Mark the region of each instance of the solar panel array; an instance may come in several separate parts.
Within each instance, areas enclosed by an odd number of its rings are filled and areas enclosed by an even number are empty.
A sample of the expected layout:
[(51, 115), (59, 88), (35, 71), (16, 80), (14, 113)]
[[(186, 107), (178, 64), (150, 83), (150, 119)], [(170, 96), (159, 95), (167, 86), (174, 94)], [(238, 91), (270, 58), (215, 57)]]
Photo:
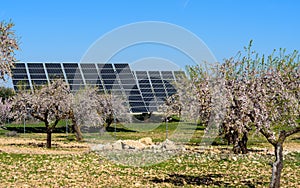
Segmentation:
[(166, 97), (173, 95), (176, 91), (172, 84), (185, 75), (183, 71), (132, 71), (128, 64), (80, 63), (30, 63), (18, 62), (13, 70), (13, 76), (12, 78), (15, 91), (21, 90), (33, 90), (36, 86), (40, 86), (49, 83), (53, 80), (58, 79), (62, 79), (69, 84), (71, 90), (76, 91), (82, 88), (86, 85), (91, 86), (97, 86), (100, 92), (107, 93), (111, 93), (114, 95), (121, 96), (126, 99), (132, 113), (144, 113), (157, 111), (159, 106), (165, 101)]

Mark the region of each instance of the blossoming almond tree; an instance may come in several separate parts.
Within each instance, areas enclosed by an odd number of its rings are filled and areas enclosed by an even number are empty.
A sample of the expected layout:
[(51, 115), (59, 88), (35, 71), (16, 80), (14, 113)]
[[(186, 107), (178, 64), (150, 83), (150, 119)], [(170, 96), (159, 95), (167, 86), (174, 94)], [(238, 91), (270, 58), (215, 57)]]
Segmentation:
[(257, 65), (261, 65), (256, 70), (256, 76), (251, 79), (252, 84), (249, 90), (248, 89), (249, 102), (252, 112), (249, 116), (252, 120), (257, 129), (268, 141), (274, 147), (275, 161), (273, 164), (270, 187), (275, 188), (280, 187), (280, 182), (281, 172), (283, 168), (283, 144), (286, 138), (300, 131), (300, 126), (298, 121), (300, 117), (300, 57), (297, 51), (286, 55), (284, 50), (280, 50), (279, 55), (275, 57), (272, 53), (266, 60), (264, 56), (257, 61)]
[(0, 23), (0, 79), (4, 79), (5, 80), (6, 75), (10, 77), (12, 76), (11, 72), (11, 68), (14, 67), (14, 63), (16, 62), (15, 53), (15, 51), (19, 49), (18, 43), (16, 38), (15, 33), (12, 29), (15, 25), (11, 22), (7, 23), (3, 21), (1, 22)]
[(0, 97), (0, 125), (3, 126), (1, 125), (5, 124), (6, 120), (9, 118), (11, 109), (11, 103), (8, 99), (4, 100), (3, 101)]
[(83, 140), (83, 137), (80, 129), (84, 127), (88, 128), (89, 127), (94, 127), (107, 128), (113, 123), (114, 119), (125, 122), (129, 122), (130, 120), (129, 109), (126, 105), (124, 100), (120, 97), (114, 96), (111, 94), (107, 94), (99, 93), (97, 87), (85, 87), (84, 89), (80, 90), (75, 94), (72, 101), (71, 109), (69, 114), (69, 118), (72, 119), (72, 123), (74, 127), (77, 141)]
[[(255, 127), (257, 131), (264, 135), (268, 142), (273, 145), (276, 159), (273, 165), (270, 187), (279, 187), (281, 173), (283, 166), (283, 144), (286, 138), (300, 131), (299, 121), (300, 119), (300, 57), (297, 50), (290, 54), (285, 54), (285, 50), (280, 49), (279, 53), (275, 56), (275, 52), (266, 58), (251, 50), (252, 40), (247, 48), (245, 48), (245, 54), (239, 53), (239, 57), (226, 60), (223, 64), (215, 64), (205, 71), (199, 66), (188, 67), (192, 82), (198, 86), (197, 94), (192, 94), (198, 97), (199, 115), (202, 121), (207, 125), (216, 117), (216, 113), (225, 111), (224, 115), (219, 117), (224, 133), (231, 136), (234, 144), (233, 148), (236, 154), (241, 149), (243, 153), (247, 153), (247, 135), (251, 127)], [(178, 109), (182, 110), (183, 105), (178, 97), (168, 99), (165, 109), (172, 113)], [(177, 91), (185, 91), (187, 84), (177, 84)], [(223, 103), (217, 107), (214, 105), (219, 103)], [(218, 94), (218, 90), (224, 91)], [(193, 106), (188, 107), (193, 109)]]
[(52, 133), (60, 119), (66, 119), (71, 107), (72, 94), (70, 92), (69, 86), (62, 80), (57, 80), (48, 85), (42, 86), (40, 90), (34, 90), (33, 93), (25, 92), (19, 92), (14, 98), (12, 105), (13, 114), (16, 119), (22, 119), (30, 115), (35, 118), (41, 121), (45, 124), (47, 135), (47, 145), (46, 143), (47, 148), (51, 148), (51, 137)]

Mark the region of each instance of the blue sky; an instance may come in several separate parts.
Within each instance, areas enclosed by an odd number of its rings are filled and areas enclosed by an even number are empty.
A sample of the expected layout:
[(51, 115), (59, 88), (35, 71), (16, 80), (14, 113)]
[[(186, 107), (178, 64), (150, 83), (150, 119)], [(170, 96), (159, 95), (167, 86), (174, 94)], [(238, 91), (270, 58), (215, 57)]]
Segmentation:
[(269, 53), (275, 48), (285, 48), (289, 51), (300, 50), (300, 1), (296, 0), (207, 0), (103, 0), (96, 1), (88, 0), (83, 1), (53, 0), (44, 1), (32, 0), (11, 0), (7, 1), (1, 0), (0, 13), (0, 20), (11, 20), (16, 24), (15, 29), (20, 39), (21, 51), (16, 54), (20, 61), (79, 61), (91, 44), (104, 34), (122, 25), (144, 21), (161, 21), (178, 25), (187, 29), (195, 34), (204, 41), (219, 61), (235, 55), (237, 51), (242, 50), (248, 43), (250, 39), (254, 39), (254, 47), (258, 52)]

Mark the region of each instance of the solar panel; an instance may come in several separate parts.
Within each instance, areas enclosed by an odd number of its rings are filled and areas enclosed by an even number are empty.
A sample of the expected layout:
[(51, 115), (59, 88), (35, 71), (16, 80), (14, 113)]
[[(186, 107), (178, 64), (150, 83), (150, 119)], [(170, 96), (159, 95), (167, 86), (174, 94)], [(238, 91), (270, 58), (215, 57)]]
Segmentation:
[(116, 84), (104, 84), (104, 85), (107, 91), (108, 90), (121, 90), (121, 89), (120, 85)]
[(162, 79), (165, 80), (174, 80), (174, 77), (172, 71), (161, 71)]
[(45, 64), (48, 76), (50, 80), (56, 79), (60, 78), (58, 79), (64, 79), (64, 75), (62, 69), (61, 70), (61, 65), (58, 63), (53, 63), (55, 64), (49, 63), (47, 63)]
[(152, 93), (147, 93), (143, 92), (142, 95), (145, 101), (145, 98), (153, 98), (154, 96), (155, 95), (151, 92)]
[(97, 64), (98, 68), (101, 69), (113, 69), (113, 65), (111, 64)]
[[(63, 63), (64, 70), (69, 84), (70, 84), (70, 88), (75, 89), (73, 90), (78, 90), (82, 88), (83, 88), (83, 86), (84, 82), (83, 82), (81, 73), (77, 63)], [(72, 87), (71, 85), (72, 83)]]
[(16, 79), (20, 80), (27, 79), (28, 79), (27, 73), (26, 75), (24, 74), (13, 74), (13, 78)]
[(80, 64), (81, 68), (84, 69), (91, 69), (96, 70), (96, 65), (91, 63), (84, 63)]
[(16, 74), (26, 74), (27, 76), (27, 72), (25, 68), (14, 68), (13, 71), (14, 76)]
[[(132, 90), (136, 88), (136, 85), (131, 84), (130, 86), (129, 84), (127, 85), (122, 84), (123, 89), (126, 90)], [(139, 91), (139, 90), (138, 89), (138, 91)]]
[(102, 74), (113, 74), (116, 72), (112, 69), (101, 69), (100, 72)]
[(118, 85), (119, 84), (115, 81), (117, 80), (103, 80), (104, 85), (110, 85), (114, 84)]
[(32, 80), (32, 84), (35, 85), (39, 86), (42, 85), (48, 84), (48, 81), (46, 80)]
[(148, 111), (149, 110), (145, 107), (133, 107), (135, 108), (131, 108), (131, 111), (134, 113), (147, 113)]
[(128, 64), (126, 63), (123, 64), (119, 63), (118, 64), (114, 64), (115, 68), (118, 69), (124, 69), (125, 68), (130, 69)]
[[(33, 87), (49, 83), (46, 81), (58, 78), (62, 78), (66, 77), (71, 90), (74, 91), (81, 89), (86, 85), (92, 87), (97, 86), (100, 92), (112, 93), (114, 95), (125, 97), (130, 107), (131, 112), (139, 112), (137, 113), (145, 112), (156, 111), (158, 106), (163, 103), (166, 97), (172, 95), (177, 92), (173, 85), (175, 81), (185, 76), (184, 71), (131, 71), (130, 66), (125, 63), (112, 64), (106, 63), (80, 63), (82, 64), (74, 63), (27, 63), (28, 70), (26, 67), (26, 63), (18, 62), (13, 70), (13, 84), (15, 89), (21, 86), (28, 89), (32, 86)], [(27, 75), (30, 75), (29, 79)]]
[(20, 62), (16, 63), (14, 68), (12, 68), (12, 79), (14, 88), (17, 92), (19, 89), (26, 90), (30, 90), (30, 85), (28, 77), (25, 63), (21, 63)]
[(135, 80), (131, 79), (132, 80), (121, 80), (123, 79), (119, 80), (121, 81), (121, 84), (127, 85), (125, 84), (134, 85), (136, 84)]
[(128, 99), (130, 101), (143, 101), (143, 98), (141, 96), (137, 95), (135, 96), (129, 96)]

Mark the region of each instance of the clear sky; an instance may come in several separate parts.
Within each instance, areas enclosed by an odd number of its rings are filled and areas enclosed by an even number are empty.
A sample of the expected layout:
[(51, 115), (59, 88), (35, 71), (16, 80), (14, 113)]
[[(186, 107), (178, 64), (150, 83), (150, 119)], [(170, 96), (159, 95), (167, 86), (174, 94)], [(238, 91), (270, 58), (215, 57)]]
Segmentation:
[(20, 39), (21, 51), (16, 55), (20, 61), (79, 61), (91, 44), (100, 37), (113, 29), (126, 24), (143, 21), (160, 21), (172, 23), (188, 29), (204, 41), (219, 61), (233, 56), (253, 39), (255, 49), (260, 52), (269, 53), (275, 48), (285, 48), (289, 51), (300, 50), (300, 1), (296, 0), (105, 0), (72, 0), (47, 0), (43, 1), (33, 0), (0, 0), (0, 20), (11, 20), (16, 24), (15, 29)]

